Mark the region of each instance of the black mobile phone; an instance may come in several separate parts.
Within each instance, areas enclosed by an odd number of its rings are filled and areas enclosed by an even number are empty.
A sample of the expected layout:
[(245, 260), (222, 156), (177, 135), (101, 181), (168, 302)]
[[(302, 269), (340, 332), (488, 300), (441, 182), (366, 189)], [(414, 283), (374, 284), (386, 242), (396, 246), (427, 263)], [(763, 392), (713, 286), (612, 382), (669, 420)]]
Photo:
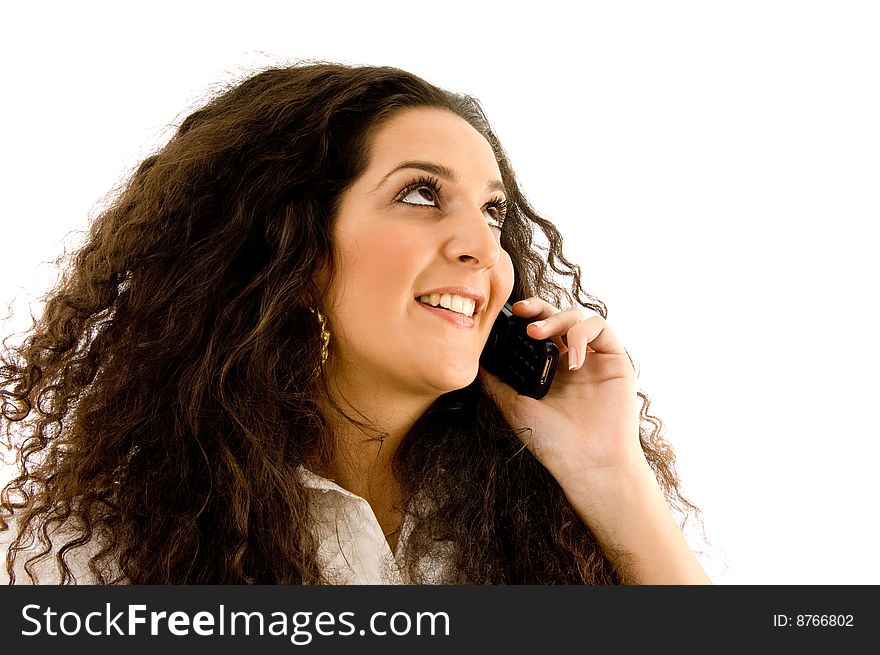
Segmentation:
[(480, 358), (480, 363), (488, 370), (515, 389), (517, 393), (538, 399), (543, 397), (549, 390), (558, 363), (559, 349), (551, 339), (536, 340), (526, 334), (526, 326), (535, 319), (520, 318), (513, 314), (511, 304), (504, 305), (494, 324)]

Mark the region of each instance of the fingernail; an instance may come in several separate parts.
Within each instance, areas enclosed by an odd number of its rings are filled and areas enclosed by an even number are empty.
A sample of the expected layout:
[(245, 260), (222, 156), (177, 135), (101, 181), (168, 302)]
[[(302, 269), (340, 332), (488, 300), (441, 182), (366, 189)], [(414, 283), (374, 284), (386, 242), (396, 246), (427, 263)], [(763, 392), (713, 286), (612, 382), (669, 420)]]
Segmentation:
[(569, 370), (572, 370), (578, 367), (578, 352), (574, 349), (568, 349), (568, 356)]
[(529, 300), (521, 300), (516, 303), (515, 303), (523, 306), (527, 306), (531, 303), (530, 302)]
[(541, 328), (545, 323), (547, 321), (543, 320), (541, 320), (530, 324), (533, 326), (537, 328)]

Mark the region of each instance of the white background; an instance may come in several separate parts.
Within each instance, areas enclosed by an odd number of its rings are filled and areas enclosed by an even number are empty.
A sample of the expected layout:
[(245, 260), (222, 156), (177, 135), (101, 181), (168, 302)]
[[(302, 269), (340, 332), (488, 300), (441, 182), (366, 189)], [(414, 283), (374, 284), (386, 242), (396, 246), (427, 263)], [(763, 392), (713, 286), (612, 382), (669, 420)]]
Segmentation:
[(878, 428), (873, 416), (877, 396), (876, 225), (880, 214), (880, 9), (874, 2), (749, 1), (729, 2), (445, 2), (334, 3), (327, 9), (302, 9), (299, 2), (151, 3), (17, 3), (2, 9), (0, 47), (0, 185), (0, 305), (14, 300), (2, 334), (23, 327), (30, 303), (55, 278), (50, 262), (84, 229), (102, 197), (163, 141), (211, 87), (270, 64), (301, 58), (399, 66), (447, 88), (472, 93), (482, 101), (534, 206), (563, 229), (569, 255), (583, 266), (586, 288), (608, 302), (610, 322), (641, 366), (641, 382), (675, 449), (686, 492), (702, 509), (711, 547), (705, 562), (718, 583), (878, 584)]

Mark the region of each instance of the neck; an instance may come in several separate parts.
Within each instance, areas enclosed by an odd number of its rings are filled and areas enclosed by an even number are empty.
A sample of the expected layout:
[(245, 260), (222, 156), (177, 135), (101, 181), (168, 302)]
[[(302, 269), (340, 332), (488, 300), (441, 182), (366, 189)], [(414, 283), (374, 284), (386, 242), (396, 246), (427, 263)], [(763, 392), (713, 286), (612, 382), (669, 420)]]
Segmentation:
[(348, 378), (332, 377), (330, 388), (336, 407), (329, 403), (322, 407), (335, 438), (335, 447), (328, 463), (315, 472), (331, 479), (341, 486), (365, 498), (375, 497), (378, 489), (393, 488), (392, 462), (402, 441), (413, 425), (439, 395), (407, 393), (372, 379), (356, 385)]

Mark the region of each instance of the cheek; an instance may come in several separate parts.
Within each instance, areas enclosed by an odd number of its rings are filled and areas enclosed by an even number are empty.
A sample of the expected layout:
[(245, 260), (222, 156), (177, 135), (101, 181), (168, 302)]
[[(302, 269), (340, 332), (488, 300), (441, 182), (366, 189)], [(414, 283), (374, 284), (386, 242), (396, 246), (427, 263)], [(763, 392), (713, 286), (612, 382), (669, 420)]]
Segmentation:
[[(507, 252), (502, 251), (501, 257), (495, 266), (493, 267), (491, 279), (491, 291), (488, 305), (486, 310), (493, 319), (500, 313), (502, 307), (509, 298), (513, 288), (514, 282), (514, 271), (511, 259)], [(491, 321), (487, 328), (491, 328)], [(488, 339), (488, 330), (485, 335)]]
[(498, 270), (498, 281), (499, 295), (503, 296), (502, 306), (510, 295), (513, 289), (514, 281), (514, 270), (511, 258), (507, 252), (502, 250), (501, 258), (496, 266)]
[(389, 292), (411, 286), (413, 273), (418, 269), (420, 254), (426, 251), (411, 232), (386, 228), (337, 236), (337, 251), (338, 285), (346, 296), (357, 298), (358, 302), (387, 302), (395, 297)]

